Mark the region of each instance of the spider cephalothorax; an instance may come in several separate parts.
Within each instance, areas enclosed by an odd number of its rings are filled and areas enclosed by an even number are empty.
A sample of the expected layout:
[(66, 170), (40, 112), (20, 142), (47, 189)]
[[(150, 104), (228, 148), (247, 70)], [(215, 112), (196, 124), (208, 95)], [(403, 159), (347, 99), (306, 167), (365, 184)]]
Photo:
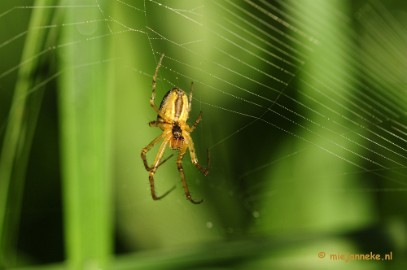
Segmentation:
[[(160, 196), (156, 196), (154, 181), (154, 175), (158, 167), (165, 162), (168, 158), (161, 162), (167, 143), (171, 149), (179, 151), (177, 162), (177, 166), (182, 182), (187, 199), (193, 203), (201, 203), (202, 201), (196, 201), (192, 199), (186, 182), (182, 164), (182, 159), (188, 149), (192, 160), (191, 161), (204, 175), (208, 175), (208, 168), (204, 168), (199, 163), (196, 155), (193, 141), (190, 134), (196, 127), (202, 118), (202, 113), (199, 114), (198, 118), (191, 127), (186, 122), (188, 119), (191, 108), (192, 96), (192, 82), (191, 85), (191, 91), (188, 97), (184, 91), (178, 88), (174, 88), (167, 92), (158, 109), (155, 104), (155, 91), (157, 74), (164, 56), (164, 53), (160, 59), (155, 71), (152, 84), (152, 95), (150, 99), (150, 104), (157, 114), (157, 120), (148, 124), (153, 127), (159, 127), (163, 132), (141, 151), (141, 156), (145, 167), (149, 174), (151, 193), (154, 200), (160, 199), (167, 195), (172, 189)], [(146, 153), (156, 144), (161, 140), (163, 140), (154, 161), (152, 167), (147, 164)], [(209, 151), (208, 153), (208, 166), (209, 168)]]
[(184, 142), (184, 138), (182, 135), (182, 130), (178, 123), (177, 122), (173, 124), (172, 133), (173, 138), (171, 139), (170, 144), (170, 148), (176, 150), (180, 149), (182, 146)]

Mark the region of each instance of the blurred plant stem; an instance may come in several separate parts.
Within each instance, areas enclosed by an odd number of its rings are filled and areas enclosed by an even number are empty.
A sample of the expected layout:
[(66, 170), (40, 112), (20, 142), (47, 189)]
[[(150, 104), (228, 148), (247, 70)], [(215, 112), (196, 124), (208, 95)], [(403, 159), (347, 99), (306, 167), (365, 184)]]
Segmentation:
[[(107, 65), (100, 63), (101, 59), (105, 59), (108, 52), (108, 47), (104, 38), (88, 40), (86, 35), (107, 29), (101, 12), (97, 9), (83, 11), (73, 8), (67, 8), (65, 14), (64, 23), (84, 22), (90, 16), (90, 12), (94, 12), (93, 17), (101, 19), (91, 23), (85, 23), (63, 29), (61, 44), (70, 43), (78, 41), (75, 45), (63, 47), (60, 53), (62, 75), (60, 79), (60, 90), (59, 95), (63, 185), (66, 259), (69, 269), (106, 269), (112, 249), (112, 232), (111, 199), (112, 185), (111, 181), (110, 140), (111, 127), (110, 118), (112, 99), (109, 92)], [(78, 1), (67, 1), (67, 6), (74, 6)], [(80, 4), (96, 4), (93, 0)], [(97, 2), (103, 5), (103, 0)]]
[[(44, 74), (39, 73), (41, 64), (45, 61), (46, 55), (43, 55), (45, 45), (49, 39), (50, 31), (46, 30), (38, 31), (34, 28), (48, 25), (53, 16), (52, 9), (33, 9), (29, 24), (21, 60), (21, 64), (18, 70), (18, 77), (15, 88), (14, 95), (9, 115), (0, 158), (0, 267), (14, 264), (15, 257), (13, 253), (16, 245), (15, 240), (18, 229), (26, 169), (31, 144), (37, 121), (38, 114), (41, 104), (43, 93), (39, 82)], [(54, 1), (37, 0), (34, 5), (41, 6), (48, 4), (53, 4)], [(35, 85), (40, 85), (40, 88), (36, 89)]]

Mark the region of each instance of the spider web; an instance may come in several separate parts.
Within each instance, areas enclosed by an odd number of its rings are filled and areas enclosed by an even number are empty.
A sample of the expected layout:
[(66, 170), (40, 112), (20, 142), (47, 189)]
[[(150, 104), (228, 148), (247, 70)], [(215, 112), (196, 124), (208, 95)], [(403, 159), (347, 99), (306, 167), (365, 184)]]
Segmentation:
[[(114, 133), (116, 137), (115, 151), (118, 229), (127, 237), (126, 245), (131, 246), (136, 242), (145, 244), (152, 239), (143, 239), (144, 229), (155, 230), (152, 224), (160, 223), (160, 213), (166, 211), (175, 219), (190, 222), (187, 232), (201, 232), (192, 242), (210, 238), (218, 239), (223, 234), (239, 235), (252, 224), (258, 224), (258, 231), (273, 231), (296, 219), (278, 211), (282, 206), (289, 214), (300, 206), (311, 208), (322, 215), (343, 200), (335, 200), (325, 206), (309, 203), (310, 198), (328, 196), (345, 197), (349, 204), (354, 204), (353, 213), (372, 208), (372, 194), (399, 196), (406, 192), (407, 129), (406, 112), (406, 32), (398, 14), (392, 12), (377, 1), (363, 2), (354, 7), (323, 5), (311, 11), (303, 10), (303, 5), (295, 1), (162, 1), (158, 0), (132, 1), (115, 0), (108, 4), (101, 1), (90, 1), (83, 4), (63, 4), (44, 6), (16, 5), (0, 12), (0, 20), (3, 24), (35, 9), (76, 9), (83, 14), (83, 20), (58, 22), (29, 29), (14, 29), (6, 40), (0, 41), (0, 52), (6, 53), (14, 44), (18, 44), (31, 31), (62, 31), (66, 28), (76, 27), (85, 33), (83, 39), (51, 44), (33, 58), (22, 62), (7, 62), (0, 71), (1, 90), (6, 100), (10, 98), (17, 70), (46, 54), (59, 54), (63, 48), (102, 42), (110, 43), (113, 49), (108, 56), (69, 69), (106, 65), (113, 66), (117, 119), (132, 119), (117, 122)], [(206, 206), (193, 209), (186, 205), (180, 186), (158, 207), (150, 208), (148, 177), (138, 156), (138, 151), (158, 135), (159, 131), (148, 128), (147, 123), (156, 117), (147, 102), (151, 93), (151, 80), (161, 53), (165, 54), (157, 85), (157, 104), (169, 88), (179, 87), (187, 91), (194, 82), (191, 122), (203, 111), (203, 120), (192, 135), (200, 161), (204, 164), (206, 147), (211, 152), (211, 172), (206, 178), (194, 170), (187, 157), (183, 158), (187, 179), (194, 197), (204, 197)], [(156, 174), (157, 187), (162, 193), (180, 179), (172, 158), (160, 167)], [(57, 70), (37, 83), (25, 98), (28, 99), (42, 87), (53, 84), (65, 70)], [(375, 219), (373, 215), (358, 219), (349, 217), (338, 224), (363, 224)], [(137, 224), (135, 214), (148, 217), (147, 225)], [(177, 223), (172, 221), (163, 235), (170, 234)], [(272, 226), (261, 225), (270, 218), (275, 220)], [(148, 155), (150, 161), (154, 158), (158, 145)], [(2, 108), (2, 123), (6, 117), (8, 108)], [(178, 236), (174, 235), (165, 241), (171, 242)], [(287, 197), (296, 199), (287, 203)]]

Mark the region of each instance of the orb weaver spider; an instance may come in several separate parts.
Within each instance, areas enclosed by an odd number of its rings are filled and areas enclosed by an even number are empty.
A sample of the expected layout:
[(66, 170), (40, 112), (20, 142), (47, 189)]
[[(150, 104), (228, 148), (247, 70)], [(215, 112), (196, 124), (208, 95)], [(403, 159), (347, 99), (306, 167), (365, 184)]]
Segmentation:
[[(163, 132), (146, 146), (141, 151), (141, 155), (145, 168), (149, 173), (149, 179), (152, 198), (155, 200), (160, 200), (171, 192), (175, 186), (162, 195), (157, 197), (155, 189), (154, 176), (159, 166), (168, 160), (172, 155), (162, 161), (161, 160), (167, 145), (169, 144), (169, 148), (173, 150), (178, 150), (178, 157), (176, 163), (180, 175), (186, 198), (191, 202), (195, 204), (200, 204), (203, 200), (196, 201), (192, 199), (185, 177), (182, 162), (184, 156), (189, 149), (191, 161), (194, 165), (205, 177), (209, 171), (209, 151), (207, 151), (207, 167), (203, 168), (199, 163), (196, 155), (193, 141), (190, 135), (202, 119), (202, 111), (192, 126), (190, 126), (186, 123), (188, 119), (191, 108), (193, 83), (191, 83), (191, 89), (188, 97), (184, 91), (176, 87), (168, 91), (165, 95), (159, 107), (155, 105), (156, 80), (164, 55), (163, 53), (160, 58), (153, 77), (152, 84), (152, 94), (150, 100), (150, 105), (157, 114), (157, 120), (149, 122), (149, 127), (159, 127)], [(147, 152), (161, 140), (162, 141), (152, 166), (149, 166), (146, 157)]]

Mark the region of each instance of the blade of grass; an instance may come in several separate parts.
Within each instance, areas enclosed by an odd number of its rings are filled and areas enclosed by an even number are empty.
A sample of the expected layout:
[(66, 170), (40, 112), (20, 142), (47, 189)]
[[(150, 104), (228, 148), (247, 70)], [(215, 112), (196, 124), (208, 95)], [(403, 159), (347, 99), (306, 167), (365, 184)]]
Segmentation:
[[(39, 108), (41, 103), (42, 95), (41, 91), (31, 100), (27, 99), (29, 91), (35, 86), (38, 79), (34, 74), (44, 57), (35, 57), (44, 49), (44, 43), (47, 39), (48, 31), (34, 31), (28, 31), (21, 60), (24, 64), (19, 68), (18, 75), (4, 139), (0, 159), (0, 267), (10, 263), (14, 256), (11, 255), (13, 250), (11, 245), (16, 233), (19, 219), (21, 202), (21, 196), (23, 189), (27, 159), (35, 126)], [(29, 25), (30, 29), (48, 24), (49, 20), (52, 16), (51, 9), (33, 9)], [(46, 1), (49, 5), (51, 1), (38, 0), (34, 5), (43, 6)], [(10, 214), (10, 209), (14, 209)]]
[[(296, 148), (296, 154), (286, 159), (277, 166), (271, 168), (269, 179), (273, 179), (268, 186), (270, 194), (278, 190), (272, 200), (268, 200), (264, 202), (265, 207), (262, 211), (276, 214), (263, 219), (262, 230), (266, 230), (274, 233), (284, 231), (301, 231), (308, 232), (349, 230), (355, 228), (362, 228), (374, 220), (373, 210), (368, 193), (339, 192), (339, 190), (356, 190), (363, 188), (356, 174), (346, 174), (342, 172), (354, 170), (360, 161), (354, 158), (354, 153), (360, 153), (358, 141), (351, 141), (342, 134), (348, 134), (346, 117), (353, 117), (348, 113), (349, 99), (355, 89), (353, 77), (355, 70), (348, 64), (343, 56), (353, 54), (353, 45), (350, 40), (351, 34), (348, 29), (335, 15), (337, 11), (345, 14), (349, 7), (342, 1), (322, 1), (309, 0), (300, 5), (295, 1), (289, 1), (292, 5), (303, 8), (299, 17), (301, 27), (300, 30), (306, 33), (314, 32), (319, 45), (314, 47), (312, 51), (303, 50), (307, 58), (307, 63), (299, 74), (300, 81), (297, 87), (307, 96), (311, 97), (320, 103), (311, 105), (316, 113), (306, 115), (319, 125), (308, 124), (307, 129), (301, 135), (304, 141), (291, 140), (281, 147), (280, 156), (289, 156)], [(320, 118), (319, 114), (324, 115), (324, 120)], [(304, 105), (308, 102), (304, 97)], [(315, 147), (306, 141), (311, 142)]]
[[(99, 61), (106, 58), (108, 47), (104, 38), (87, 40), (87, 31), (99, 31), (106, 29), (98, 9), (80, 10), (66, 9), (65, 23), (81, 22), (93, 17), (95, 22), (65, 28), (62, 34), (61, 45), (75, 41), (81, 41), (74, 45), (64, 47), (60, 54), (62, 74), (60, 78), (60, 90), (59, 95), (60, 113), (63, 187), (64, 205), (66, 253), (68, 268), (73, 269), (106, 269), (112, 249), (111, 199), (110, 154), (110, 120), (111, 100), (107, 79), (107, 66)], [(70, 5), (75, 5), (76, 1), (68, 1)], [(85, 2), (94, 4), (94, 0)]]

